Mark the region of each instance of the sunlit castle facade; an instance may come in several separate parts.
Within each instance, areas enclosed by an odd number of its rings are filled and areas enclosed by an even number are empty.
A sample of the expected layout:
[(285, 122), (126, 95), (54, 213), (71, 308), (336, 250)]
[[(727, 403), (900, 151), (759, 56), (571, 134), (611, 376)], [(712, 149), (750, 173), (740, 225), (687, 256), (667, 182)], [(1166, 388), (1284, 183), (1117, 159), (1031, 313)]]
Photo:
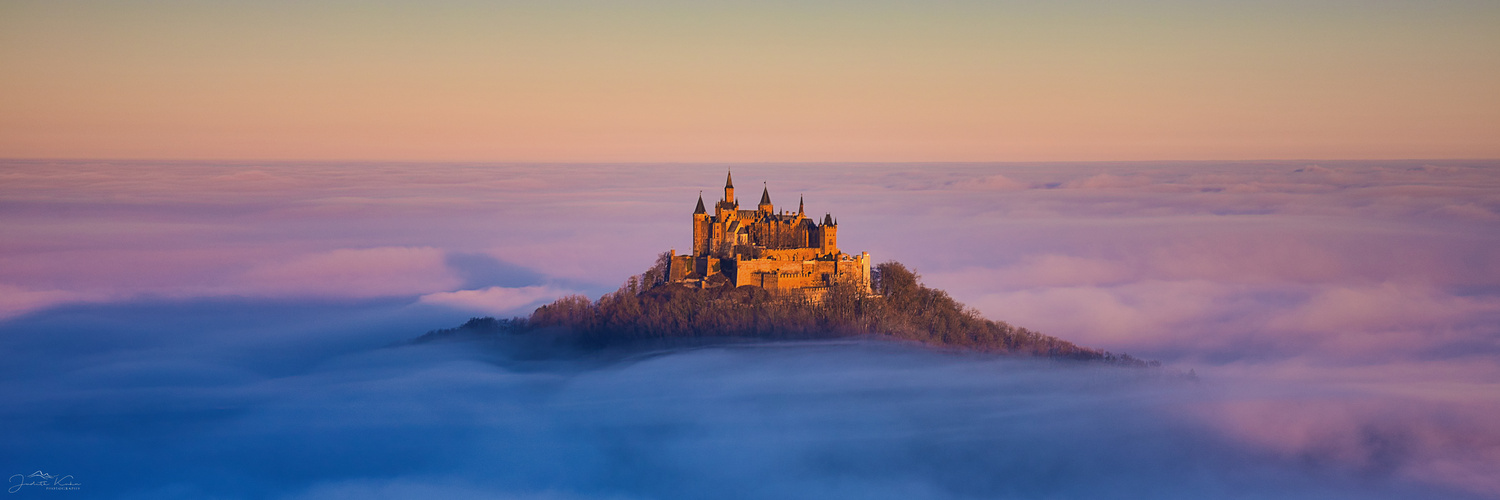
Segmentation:
[(671, 281), (701, 287), (754, 285), (772, 291), (821, 292), (836, 283), (851, 283), (869, 292), (871, 263), (868, 252), (852, 255), (841, 252), (837, 245), (838, 223), (827, 213), (820, 222), (807, 217), (800, 199), (797, 211), (776, 213), (767, 188), (763, 190), (759, 203), (754, 210), (741, 210), (736, 198), (731, 173), (726, 180), (723, 199), (714, 204), (712, 214), (708, 211), (700, 194), (692, 219), (692, 255), (672, 255), (669, 277)]

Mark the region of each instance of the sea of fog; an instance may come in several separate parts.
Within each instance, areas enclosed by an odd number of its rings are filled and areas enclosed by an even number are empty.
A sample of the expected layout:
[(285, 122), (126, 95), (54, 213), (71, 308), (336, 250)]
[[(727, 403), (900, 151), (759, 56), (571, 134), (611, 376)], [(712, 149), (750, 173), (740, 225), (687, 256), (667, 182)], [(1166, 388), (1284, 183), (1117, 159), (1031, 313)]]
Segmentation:
[[(774, 164), (572, 165), (4, 161), (0, 163), (0, 469), (14, 498), (1406, 498), (1500, 498), (1500, 176), (1500, 161), (998, 164)], [(781, 210), (805, 198), (808, 213), (838, 217), (842, 249), (902, 262), (984, 315), (1086, 345), (1164, 362), (1160, 371), (946, 352), (875, 341), (728, 344), (648, 352), (581, 353), (550, 358), (521, 356), (504, 341), (403, 344), (426, 330), (454, 326), (475, 315), (518, 315), (559, 296), (610, 292), (665, 250), (688, 248), (690, 213), (699, 195), (716, 202), (731, 167), (741, 200), (757, 200), (764, 187)]]

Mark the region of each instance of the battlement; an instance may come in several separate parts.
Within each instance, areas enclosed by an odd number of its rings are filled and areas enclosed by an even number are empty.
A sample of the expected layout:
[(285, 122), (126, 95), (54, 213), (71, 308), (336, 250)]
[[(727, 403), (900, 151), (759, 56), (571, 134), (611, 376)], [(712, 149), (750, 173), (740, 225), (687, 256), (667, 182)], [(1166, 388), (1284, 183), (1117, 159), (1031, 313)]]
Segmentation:
[(801, 199), (796, 212), (786, 211), (777, 214), (766, 187), (755, 210), (741, 210), (735, 197), (731, 174), (726, 181), (724, 197), (714, 205), (714, 213), (708, 213), (701, 194), (692, 217), (693, 233), (692, 254), (679, 256), (673, 253), (668, 274), (669, 281), (698, 287), (733, 286), (758, 286), (772, 291), (796, 292), (815, 297), (835, 284), (849, 283), (869, 292), (871, 266), (869, 254), (850, 255), (840, 251), (837, 245), (837, 221), (826, 213), (821, 222), (807, 217)]

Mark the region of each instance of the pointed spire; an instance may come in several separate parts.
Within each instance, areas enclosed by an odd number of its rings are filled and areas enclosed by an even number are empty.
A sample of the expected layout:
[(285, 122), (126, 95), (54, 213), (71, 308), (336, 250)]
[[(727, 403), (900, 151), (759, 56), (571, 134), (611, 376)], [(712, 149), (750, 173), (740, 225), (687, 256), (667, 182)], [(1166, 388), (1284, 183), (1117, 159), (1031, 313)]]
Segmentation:
[(726, 179), (726, 184), (724, 188), (724, 196), (721, 205), (727, 207), (736, 204), (736, 198), (734, 194), (734, 189), (732, 181), (732, 172), (728, 172)]
[(768, 192), (768, 188), (763, 187), (763, 191), (761, 199), (759, 204), (766, 205), (770, 205), (771, 203)]
[(823, 224), (823, 225), (827, 226), (829, 225), (833, 225), (833, 221), (831, 215), (832, 214), (825, 214), (825, 218)]
[(802, 195), (799, 195), (799, 206), (797, 214), (799, 215), (803, 215), (804, 213), (804, 208), (803, 199)]
[(702, 193), (700, 190), (700, 194), (698, 199), (696, 208), (694, 214), (706, 214), (706, 208), (702, 198)]

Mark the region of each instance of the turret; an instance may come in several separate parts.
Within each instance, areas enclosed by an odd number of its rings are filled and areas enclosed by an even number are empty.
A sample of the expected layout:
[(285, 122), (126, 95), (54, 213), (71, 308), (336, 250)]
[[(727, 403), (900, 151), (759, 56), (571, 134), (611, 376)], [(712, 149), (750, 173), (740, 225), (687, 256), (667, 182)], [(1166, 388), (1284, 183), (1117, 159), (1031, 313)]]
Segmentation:
[(732, 172), (728, 172), (726, 180), (726, 184), (724, 190), (724, 197), (723, 202), (731, 204), (735, 203), (734, 188), (732, 181)]
[(837, 242), (837, 225), (830, 214), (825, 214), (824, 222), (818, 229), (820, 253), (825, 255), (838, 253)]
[(802, 196), (799, 195), (799, 204), (797, 214), (800, 217), (804, 216), (804, 205)]
[(710, 236), (711, 228), (708, 214), (707, 214), (701, 191), (693, 216), (693, 230), (692, 251), (695, 256), (702, 256), (707, 255), (710, 251)]
[(763, 188), (763, 192), (758, 206), (758, 210), (763, 213), (768, 214), (774, 213), (773, 206), (770, 200), (768, 192), (768, 188)]

